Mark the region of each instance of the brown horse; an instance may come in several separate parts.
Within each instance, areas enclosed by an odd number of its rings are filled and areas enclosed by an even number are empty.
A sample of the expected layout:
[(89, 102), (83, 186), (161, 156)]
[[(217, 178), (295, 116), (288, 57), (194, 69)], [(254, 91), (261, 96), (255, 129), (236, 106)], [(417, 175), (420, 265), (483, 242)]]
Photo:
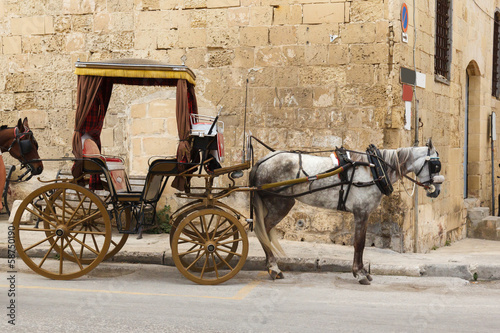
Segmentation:
[(29, 180), (34, 175), (42, 174), (43, 168), (43, 164), (40, 160), (40, 156), (38, 154), (38, 144), (31, 131), (28, 124), (28, 119), (24, 117), (24, 120), (19, 119), (18, 123), (16, 127), (8, 127), (4, 125), (0, 127), (0, 148), (3, 153), (8, 152), (15, 158), (21, 162), (21, 168), (27, 168), (26, 172), (20, 176), (18, 180)]

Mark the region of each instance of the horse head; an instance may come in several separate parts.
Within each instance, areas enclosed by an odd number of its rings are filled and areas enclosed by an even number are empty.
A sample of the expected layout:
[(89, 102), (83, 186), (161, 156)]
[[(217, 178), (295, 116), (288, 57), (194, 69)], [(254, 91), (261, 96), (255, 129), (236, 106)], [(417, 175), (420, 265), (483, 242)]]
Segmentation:
[(420, 149), (422, 153), (415, 160), (414, 164), (415, 168), (414, 171), (419, 182), (424, 185), (428, 197), (435, 198), (439, 196), (440, 192), (440, 188), (445, 179), (444, 176), (440, 175), (441, 165), (438, 152), (433, 145), (431, 139), (429, 139), (426, 145), (427, 150)]
[(0, 132), (0, 147), (2, 148), (2, 152), (7, 151), (15, 158), (21, 162), (21, 169), (26, 167), (26, 171), (19, 179), (20, 181), (23, 177), (28, 176), (25, 180), (29, 180), (34, 175), (42, 174), (43, 168), (43, 164), (40, 160), (40, 156), (38, 154), (38, 144), (32, 132), (29, 127), (27, 117), (23, 121), (19, 119), (17, 126), (13, 128), (3, 127)]

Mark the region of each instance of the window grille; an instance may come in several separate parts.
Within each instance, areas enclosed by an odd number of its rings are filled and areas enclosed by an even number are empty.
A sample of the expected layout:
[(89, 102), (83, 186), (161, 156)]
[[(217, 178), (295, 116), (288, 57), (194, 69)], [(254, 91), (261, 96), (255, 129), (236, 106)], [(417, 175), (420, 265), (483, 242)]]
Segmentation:
[(442, 77), (447, 80), (450, 80), (451, 47), (451, 0), (436, 0), (436, 29), (435, 52), (435, 74)]
[(500, 56), (499, 52), (500, 42), (499, 34), (500, 30), (500, 12), (496, 11), (494, 18), (495, 18), (494, 22), (493, 55), (493, 68), (492, 66), (493, 71), (492, 78), (492, 95), (499, 99), (500, 95)]

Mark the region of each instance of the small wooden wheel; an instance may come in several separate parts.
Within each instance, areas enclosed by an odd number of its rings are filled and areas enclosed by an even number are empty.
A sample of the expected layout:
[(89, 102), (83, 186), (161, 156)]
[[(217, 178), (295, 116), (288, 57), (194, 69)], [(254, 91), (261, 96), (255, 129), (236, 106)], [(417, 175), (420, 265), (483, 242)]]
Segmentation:
[[(20, 205), (14, 219), (16, 249), (19, 255), (28, 266), (37, 273), (49, 278), (63, 280), (73, 279), (88, 273), (102, 261), (108, 252), (111, 239), (111, 224), (109, 216), (103, 203), (96, 195), (84, 188), (72, 183), (56, 183), (41, 187), (30, 194)], [(40, 220), (43, 224), (21, 224), (21, 219), (24, 212), (29, 212)]]
[(172, 256), (176, 266), (183, 275), (194, 282), (206, 285), (214, 285), (227, 281), (236, 275), (242, 269), (248, 254), (248, 239), (244, 228), (234, 216), (218, 208), (205, 208), (189, 214), (177, 227), (172, 237)]

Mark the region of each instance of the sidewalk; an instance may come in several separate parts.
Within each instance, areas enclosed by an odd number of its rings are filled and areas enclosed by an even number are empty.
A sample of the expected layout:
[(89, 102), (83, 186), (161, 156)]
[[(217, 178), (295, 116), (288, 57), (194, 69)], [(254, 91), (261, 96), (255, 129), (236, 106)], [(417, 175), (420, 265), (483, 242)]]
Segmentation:
[[(416, 253), (398, 253), (388, 249), (366, 248), (364, 252), (364, 264), (375, 275), (428, 276), (455, 277), (472, 280), (476, 273), (479, 280), (491, 280), (500, 279), (500, 242), (475, 239), (465, 239), (426, 254)], [(283, 271), (334, 272), (350, 272), (352, 264), (354, 250), (352, 246), (346, 246), (331, 244), (322, 244), (281, 240), (280, 243), (288, 256), (279, 260), (280, 267)], [(160, 264), (174, 266), (170, 250), (168, 234), (144, 234), (142, 239), (138, 240), (136, 235), (130, 235), (123, 249), (111, 259), (115, 262), (119, 262)], [(250, 232), (249, 237), (249, 254), (243, 270), (265, 270), (265, 258), (264, 253), (256, 237)], [(7, 237), (8, 217), (3, 213), (0, 217), (0, 258), (7, 258)]]

